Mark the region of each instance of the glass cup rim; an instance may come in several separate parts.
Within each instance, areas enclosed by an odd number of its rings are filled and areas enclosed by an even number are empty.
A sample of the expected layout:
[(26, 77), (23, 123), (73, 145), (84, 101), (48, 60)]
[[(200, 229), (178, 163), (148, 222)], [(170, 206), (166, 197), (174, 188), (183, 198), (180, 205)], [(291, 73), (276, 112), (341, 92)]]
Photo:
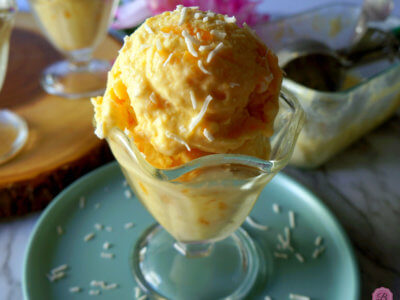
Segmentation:
[(178, 166), (165, 169), (160, 169), (155, 167), (148, 162), (136, 146), (132, 138), (129, 138), (123, 131), (118, 128), (111, 129), (109, 135), (106, 139), (118, 140), (128, 151), (130, 156), (134, 158), (144, 171), (152, 176), (165, 181), (172, 181), (189, 172), (200, 168), (217, 166), (229, 164), (250, 166), (257, 169), (261, 172), (267, 174), (275, 173), (281, 170), (289, 161), (294, 148), (297, 137), (304, 122), (305, 117), (304, 112), (297, 98), (290, 92), (286, 89), (282, 87), (279, 99), (289, 107), (292, 111), (290, 122), (293, 126), (287, 129), (286, 135), (294, 132), (294, 137), (291, 139), (289, 147), (290, 151), (287, 151), (284, 156), (279, 159), (273, 159), (267, 160), (248, 155), (238, 154), (211, 154), (200, 157)]

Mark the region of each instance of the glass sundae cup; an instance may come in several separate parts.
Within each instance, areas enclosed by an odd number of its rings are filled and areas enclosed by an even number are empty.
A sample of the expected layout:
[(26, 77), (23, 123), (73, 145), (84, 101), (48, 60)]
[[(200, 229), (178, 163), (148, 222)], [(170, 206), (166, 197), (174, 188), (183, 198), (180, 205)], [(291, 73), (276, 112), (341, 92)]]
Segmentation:
[(106, 139), (130, 186), (142, 203), (159, 223), (152, 226), (143, 233), (134, 247), (132, 262), (133, 273), (138, 283), (147, 294), (156, 299), (240, 299), (249, 293), (264, 265), (268, 263), (250, 237), (240, 226), (245, 221), (263, 188), (290, 160), (304, 117), (303, 112), (297, 100), (286, 91), (282, 91), (279, 100), (279, 110), (274, 123), (274, 135), (270, 138), (271, 148), (269, 160), (264, 160), (254, 157), (235, 154), (214, 154), (198, 158), (178, 167), (167, 169), (158, 169), (149, 164), (143, 155), (136, 147), (134, 141), (119, 129), (113, 129)]
[(111, 67), (111, 62), (103, 60), (92, 59), (92, 54), (94, 50), (104, 38), (106, 36), (108, 27), (112, 20), (118, 1), (116, 0), (29, 0), (33, 12), (41, 28), (52, 44), (56, 48), (67, 58), (65, 60), (57, 62), (47, 67), (43, 72), (41, 80), (42, 86), (46, 92), (67, 98), (77, 98), (94, 96), (102, 94), (106, 86), (107, 74)]

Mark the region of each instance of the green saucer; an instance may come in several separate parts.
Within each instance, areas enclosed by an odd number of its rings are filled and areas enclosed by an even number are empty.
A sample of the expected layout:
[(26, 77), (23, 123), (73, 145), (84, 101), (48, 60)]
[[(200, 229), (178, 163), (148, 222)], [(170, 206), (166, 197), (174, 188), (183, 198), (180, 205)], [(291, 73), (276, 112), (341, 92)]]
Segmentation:
[[(130, 262), (134, 244), (144, 230), (156, 222), (130, 191), (117, 164), (111, 163), (90, 173), (73, 184), (57, 197), (41, 216), (31, 236), (25, 259), (23, 281), (23, 290), (25, 299), (37, 300), (48, 299), (112, 299), (141, 299), (146, 298), (139, 291), (132, 274)], [(251, 214), (252, 220), (259, 224), (268, 225), (268, 230), (247, 221), (243, 226), (253, 238), (267, 259), (267, 282), (260, 286), (255, 286), (248, 299), (261, 299), (269, 296), (273, 299), (289, 299), (289, 293), (307, 296), (311, 299), (335, 300), (340, 299), (355, 300), (359, 299), (359, 276), (353, 252), (345, 232), (321, 201), (303, 187), (285, 175), (279, 173), (267, 186), (261, 194)], [(294, 251), (277, 249), (279, 242), (277, 234), (284, 236), (284, 227), (290, 227), (289, 210), (295, 213), (295, 227), (291, 229), (291, 241)], [(47, 275), (55, 268), (67, 264), (67, 269), (54, 273), (63, 278), (51, 282)], [(312, 257), (316, 248), (315, 239), (319, 236), (323, 237), (321, 244), (325, 249), (316, 259)], [(288, 254), (287, 259), (275, 257), (276, 252)], [(84, 238), (93, 232), (95, 236), (86, 242)], [(279, 204), (279, 212), (273, 211), (273, 204)], [(102, 249), (107, 241), (110, 245), (110, 249)], [(301, 262), (295, 254), (299, 253), (305, 261)], [(73, 290), (69, 290), (79, 286), (79, 291)]]

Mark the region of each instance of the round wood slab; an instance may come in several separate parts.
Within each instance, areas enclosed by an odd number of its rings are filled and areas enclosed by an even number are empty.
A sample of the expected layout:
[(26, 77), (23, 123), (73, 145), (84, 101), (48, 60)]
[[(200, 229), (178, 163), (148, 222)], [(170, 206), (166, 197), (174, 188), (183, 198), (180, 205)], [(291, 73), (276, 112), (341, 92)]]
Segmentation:
[[(23, 214), (44, 208), (60, 191), (77, 178), (100, 165), (112, 159), (110, 152), (104, 141), (100, 141), (95, 135), (92, 123), (93, 115), (93, 110), (89, 99), (69, 100), (46, 94), (40, 86), (39, 81), (42, 70), (51, 63), (62, 59), (61, 55), (50, 45), (41, 33), (32, 16), (27, 13), (19, 13), (11, 36), (10, 53), (9, 61), (5, 83), (0, 93), (0, 108), (7, 108), (13, 110), (27, 121), (29, 128), (29, 138), (27, 144), (19, 155), (12, 160), (0, 166), (0, 218)], [(94, 55), (97, 58), (112, 60), (117, 56), (117, 52), (122, 44), (111, 36), (107, 36)]]

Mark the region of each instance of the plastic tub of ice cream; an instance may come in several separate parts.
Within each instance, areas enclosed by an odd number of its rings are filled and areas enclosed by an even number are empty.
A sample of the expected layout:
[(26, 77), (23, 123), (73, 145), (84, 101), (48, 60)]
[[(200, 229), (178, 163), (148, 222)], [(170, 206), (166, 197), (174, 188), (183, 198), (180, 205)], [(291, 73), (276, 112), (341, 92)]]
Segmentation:
[[(306, 121), (298, 140), (291, 163), (296, 166), (307, 168), (312, 168), (322, 165), (340, 151), (383, 122), (394, 113), (400, 104), (400, 59), (382, 59), (353, 70), (347, 79), (342, 90), (337, 92), (323, 92), (312, 89), (297, 83), (287, 78), (283, 79), (283, 86), (293, 93), (299, 100), (306, 113)], [(322, 7), (300, 14), (259, 26), (257, 30), (266, 44), (267, 44), (276, 52), (289, 43), (299, 39), (312, 39), (323, 42), (334, 49), (343, 49), (350, 43), (361, 7), (351, 4), (335, 4)], [(391, 30), (400, 26), (400, 19), (392, 17), (380, 24), (371, 24), (371, 26), (378, 26), (382, 29)]]

